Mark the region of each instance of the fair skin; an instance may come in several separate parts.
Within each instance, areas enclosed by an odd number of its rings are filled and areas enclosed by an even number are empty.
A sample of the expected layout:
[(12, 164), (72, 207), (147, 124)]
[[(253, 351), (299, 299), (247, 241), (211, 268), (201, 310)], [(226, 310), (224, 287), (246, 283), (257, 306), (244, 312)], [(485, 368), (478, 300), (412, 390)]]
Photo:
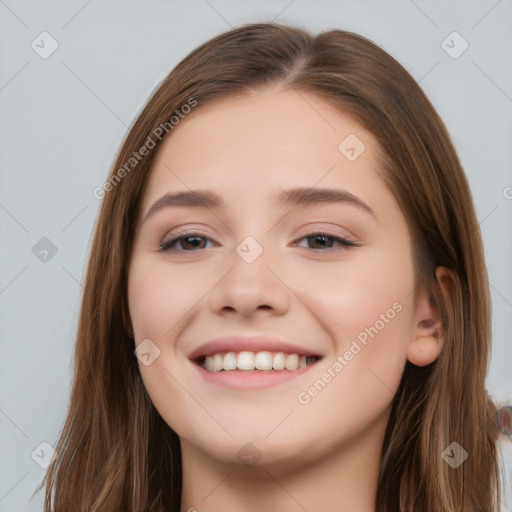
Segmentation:
[[(128, 299), (136, 344), (149, 338), (161, 353), (148, 367), (139, 361), (140, 373), (151, 400), (164, 420), (180, 436), (183, 471), (182, 511), (215, 512), (277, 510), (318, 512), (327, 510), (369, 512), (374, 510), (379, 458), (391, 403), (407, 360), (420, 366), (434, 362), (442, 346), (443, 334), (439, 313), (430, 305), (426, 291), (415, 287), (411, 242), (405, 219), (393, 196), (378, 173), (377, 145), (373, 136), (345, 114), (313, 95), (275, 88), (244, 96), (226, 98), (197, 110), (181, 121), (160, 149), (142, 203), (141, 224), (137, 232), (129, 270)], [(237, 335), (276, 335), (324, 356), (302, 375), (264, 389), (230, 389), (201, 378), (188, 353), (215, 337)], [(288, 206), (273, 200), (276, 193), (291, 187), (314, 187), (348, 191), (372, 209), (373, 213), (347, 202)], [(152, 205), (166, 193), (212, 190), (226, 202), (221, 207), (167, 206), (153, 211), (142, 223)], [(336, 361), (350, 350), (351, 343), (371, 325), (379, 331), (353, 357), (345, 356), (342, 371), (333, 370)], [(367, 148), (352, 162), (337, 147), (349, 134), (355, 134)], [(235, 249), (249, 235), (264, 251), (250, 264)], [(246, 465), (238, 454), (248, 442), (256, 446), (259, 459), (254, 465)], [(167, 252), (158, 246), (176, 235), (176, 230), (188, 233)], [(329, 383), (316, 394), (307, 390), (323, 377)], [(339, 245), (329, 237), (349, 238), (356, 246)], [(320, 231), (328, 234), (327, 238), (309, 236)]]

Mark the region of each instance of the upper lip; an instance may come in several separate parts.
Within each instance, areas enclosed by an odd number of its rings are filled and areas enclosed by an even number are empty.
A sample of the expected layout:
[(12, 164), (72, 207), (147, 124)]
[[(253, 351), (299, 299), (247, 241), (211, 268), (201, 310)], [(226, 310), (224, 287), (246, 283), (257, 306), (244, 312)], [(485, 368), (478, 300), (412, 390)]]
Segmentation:
[(267, 335), (248, 336), (237, 335), (218, 338), (209, 341), (192, 350), (188, 356), (191, 361), (212, 354), (224, 352), (239, 352), (244, 351), (259, 352), (263, 351), (276, 352), (296, 353), (300, 355), (313, 356), (321, 356), (318, 352), (295, 344), (278, 337)]

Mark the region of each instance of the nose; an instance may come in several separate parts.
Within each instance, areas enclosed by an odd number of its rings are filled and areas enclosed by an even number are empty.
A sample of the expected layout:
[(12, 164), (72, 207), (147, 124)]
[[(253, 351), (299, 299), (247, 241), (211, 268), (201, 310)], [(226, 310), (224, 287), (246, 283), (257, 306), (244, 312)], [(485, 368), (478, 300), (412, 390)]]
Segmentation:
[(256, 315), (284, 315), (290, 307), (290, 291), (285, 281), (269, 263), (264, 250), (260, 257), (251, 263), (249, 263), (235, 253), (233, 257), (231, 268), (227, 273), (216, 285), (210, 295), (210, 306), (216, 314), (227, 315), (239, 314), (246, 317)]

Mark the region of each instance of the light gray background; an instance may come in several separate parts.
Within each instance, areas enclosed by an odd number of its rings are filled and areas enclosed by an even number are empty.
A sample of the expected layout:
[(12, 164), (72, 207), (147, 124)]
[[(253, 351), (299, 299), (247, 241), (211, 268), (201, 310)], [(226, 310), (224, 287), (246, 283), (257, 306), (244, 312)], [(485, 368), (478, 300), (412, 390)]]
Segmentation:
[[(0, 145), (1, 179), (0, 212), (2, 242), (0, 257), (1, 357), (0, 437), (1, 443), (0, 512), (42, 511), (42, 493), (29, 502), (29, 498), (45, 472), (36, 462), (43, 463), (51, 451), (41, 442), (55, 444), (67, 411), (72, 370), (72, 356), (83, 275), (99, 202), (91, 195), (94, 188), (102, 184), (126, 131), (154, 88), (187, 53), (214, 35), (244, 23), (273, 20), (300, 25), (317, 31), (333, 28), (349, 29), (371, 38), (399, 60), (419, 82), (447, 124), (469, 178), (483, 234), (492, 290), (494, 347), (487, 385), (493, 397), (509, 403), (512, 398), (512, 262), (512, 155), (512, 1), (504, 0), (451, 2), (431, 1), (232, 1), (210, 0), (168, 1), (28, 1), (0, 0)], [(49, 58), (43, 59), (30, 46), (44, 30), (50, 33), (60, 46)], [(440, 45), (455, 30), (470, 44), (467, 50), (455, 60)], [(58, 252), (44, 263), (31, 250), (42, 237), (50, 238)], [(502, 443), (507, 455), (507, 479), (512, 480), (512, 451), (509, 443)], [(512, 510), (510, 489), (503, 510)]]

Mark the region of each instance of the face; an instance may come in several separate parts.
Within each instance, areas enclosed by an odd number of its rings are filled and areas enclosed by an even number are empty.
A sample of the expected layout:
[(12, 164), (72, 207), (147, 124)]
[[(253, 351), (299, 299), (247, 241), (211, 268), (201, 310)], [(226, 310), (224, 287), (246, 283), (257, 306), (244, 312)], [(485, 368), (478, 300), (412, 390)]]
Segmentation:
[[(165, 421), (180, 437), (182, 445), (215, 459), (237, 463), (251, 453), (267, 464), (300, 464), (318, 460), (376, 428), (383, 432), (391, 403), (402, 374), (415, 324), (413, 259), (407, 224), (396, 202), (380, 176), (376, 140), (356, 122), (317, 97), (288, 90), (279, 90), (225, 99), (202, 108), (181, 121), (161, 147), (147, 187), (129, 271), (129, 308), (139, 356), (139, 370), (150, 398)], [(206, 198), (172, 199), (171, 195), (196, 191), (211, 194)], [(230, 364), (253, 369), (230, 369)]]

